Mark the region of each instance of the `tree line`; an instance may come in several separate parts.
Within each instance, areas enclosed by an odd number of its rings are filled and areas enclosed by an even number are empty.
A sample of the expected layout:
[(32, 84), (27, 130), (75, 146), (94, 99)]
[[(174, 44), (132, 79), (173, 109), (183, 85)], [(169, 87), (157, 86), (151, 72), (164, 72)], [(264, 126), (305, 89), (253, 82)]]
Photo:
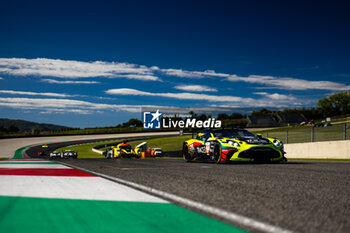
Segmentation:
[(0, 126), (0, 132), (3, 133), (15, 133), (19, 132), (19, 128), (14, 125), (12, 125), (8, 126), (6, 129), (6, 127)]
[(342, 92), (331, 95), (329, 97), (325, 97), (317, 101), (317, 107), (309, 108), (298, 108), (286, 109), (278, 111), (269, 110), (265, 108), (258, 111), (253, 111), (251, 115), (255, 116), (260, 115), (266, 115), (277, 116), (277, 114), (282, 113), (282, 114), (291, 113), (303, 114), (307, 119), (320, 119), (324, 118), (350, 114), (350, 91), (346, 92)]

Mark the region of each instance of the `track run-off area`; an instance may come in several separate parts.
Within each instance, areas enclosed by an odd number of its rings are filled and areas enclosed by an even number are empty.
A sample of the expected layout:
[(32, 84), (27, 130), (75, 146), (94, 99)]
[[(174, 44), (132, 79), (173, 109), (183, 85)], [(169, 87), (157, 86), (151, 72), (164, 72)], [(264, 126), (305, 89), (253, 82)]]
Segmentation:
[(5, 232), (158, 232), (241, 232), (245, 231), (258, 232), (350, 232), (350, 162), (291, 161), (280, 164), (243, 164), (185, 163), (181, 158), (159, 158), (157, 159), (65, 159), (53, 161), (33, 159), (17, 160), (0, 160), (0, 229)]

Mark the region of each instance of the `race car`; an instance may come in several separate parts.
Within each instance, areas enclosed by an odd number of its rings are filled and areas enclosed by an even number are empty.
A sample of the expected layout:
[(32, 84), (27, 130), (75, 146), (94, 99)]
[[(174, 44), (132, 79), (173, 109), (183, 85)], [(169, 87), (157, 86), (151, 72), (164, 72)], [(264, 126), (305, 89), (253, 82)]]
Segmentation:
[(49, 157), (51, 158), (56, 157), (57, 157), (61, 158), (62, 156), (63, 155), (59, 152), (54, 152), (50, 153)]
[(162, 149), (160, 148), (155, 148), (151, 149), (151, 156), (154, 157), (161, 157), (163, 153)]
[(147, 142), (143, 142), (135, 146), (134, 151), (139, 157), (142, 157), (142, 152), (145, 152), (147, 149)]
[(46, 151), (39, 151), (38, 154), (38, 156), (47, 156), (48, 154), (48, 152)]
[(116, 147), (112, 146), (111, 148), (107, 149), (106, 158), (130, 158), (134, 157), (136, 158), (140, 158), (140, 153), (135, 152), (131, 146), (131, 145), (124, 142), (119, 144)]
[(61, 157), (62, 158), (75, 158), (75, 160), (78, 156), (78, 153), (74, 151), (68, 150), (66, 150), (62, 152)]
[(183, 150), (182, 152), (184, 160), (187, 162), (195, 160), (204, 160), (215, 161), (216, 163), (220, 163), (232, 161), (257, 162), (277, 162), (286, 161), (283, 143), (279, 139), (271, 138), (264, 138), (260, 135), (256, 135), (246, 130), (231, 128), (233, 129), (220, 128), (218, 129), (207, 129), (197, 134), (196, 138), (183, 142)]
[(46, 144), (45, 144), (41, 146), (42, 150), (38, 152), (38, 156), (45, 156), (49, 155), (49, 146)]

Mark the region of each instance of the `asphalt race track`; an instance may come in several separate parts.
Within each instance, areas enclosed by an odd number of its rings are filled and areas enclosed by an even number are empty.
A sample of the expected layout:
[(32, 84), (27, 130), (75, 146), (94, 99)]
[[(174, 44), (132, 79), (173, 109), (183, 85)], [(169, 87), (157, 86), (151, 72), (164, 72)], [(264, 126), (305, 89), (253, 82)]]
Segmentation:
[[(219, 165), (211, 163), (186, 163), (181, 159), (171, 159), (120, 159), (116, 160), (98, 159), (65, 159), (64, 163), (130, 181), (173, 194), (248, 217), (289, 230), (299, 232), (350, 232), (350, 162), (289, 162), (285, 164), (229, 164)], [(237, 225), (246, 230), (255, 231), (249, 227)], [(220, 219), (216, 216), (209, 214), (209, 216)]]
[[(159, 158), (155, 159), (61, 159), (57, 161), (69, 165), (139, 184), (213, 207), (222, 209), (228, 212), (240, 215), (287, 230), (298, 232), (350, 232), (350, 162), (291, 161), (287, 163), (277, 164), (257, 164), (243, 163), (223, 164), (191, 162), (187, 163), (179, 158)], [(255, 228), (249, 228), (246, 223), (241, 225), (201, 209), (181, 203), (176, 204), (214, 218), (224, 221), (249, 231), (258, 232)], [(34, 158), (40, 147), (32, 147), (25, 152)], [(64, 146), (70, 142), (50, 145), (51, 150)]]

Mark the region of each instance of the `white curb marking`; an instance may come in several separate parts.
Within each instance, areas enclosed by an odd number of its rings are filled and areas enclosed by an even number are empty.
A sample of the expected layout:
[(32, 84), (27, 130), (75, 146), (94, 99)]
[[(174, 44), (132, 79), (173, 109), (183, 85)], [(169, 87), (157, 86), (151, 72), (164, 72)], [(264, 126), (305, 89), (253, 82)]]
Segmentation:
[(60, 162), (66, 165), (104, 178), (109, 179), (128, 186), (156, 195), (175, 202), (197, 209), (202, 211), (241, 225), (243, 225), (263, 232), (276, 233), (291, 233), (294, 231), (287, 230), (270, 224), (255, 220), (251, 218), (247, 217), (218, 208), (214, 207), (201, 203), (185, 198), (172, 194), (149, 187), (132, 182), (121, 179), (96, 172), (92, 171), (72, 165)]
[(0, 168), (14, 168), (19, 169), (26, 168), (30, 168), (34, 169), (39, 168), (56, 169), (68, 169), (69, 167), (64, 166), (60, 164), (32, 164), (28, 163), (22, 164), (1, 164), (0, 162)]

